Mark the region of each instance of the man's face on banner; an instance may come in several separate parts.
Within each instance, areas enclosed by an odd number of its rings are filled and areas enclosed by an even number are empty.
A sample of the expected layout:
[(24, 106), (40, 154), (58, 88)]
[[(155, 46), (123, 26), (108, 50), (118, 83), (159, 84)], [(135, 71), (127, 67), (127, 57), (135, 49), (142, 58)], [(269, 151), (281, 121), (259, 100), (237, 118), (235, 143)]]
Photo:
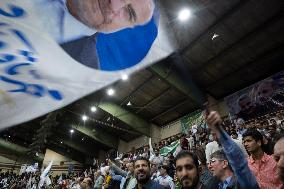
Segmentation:
[(273, 82), (266, 82), (262, 83), (259, 87), (258, 92), (259, 95), (262, 99), (263, 100), (271, 98), (273, 95), (274, 89), (272, 83)]
[(253, 110), (253, 105), (250, 99), (248, 98), (244, 98), (240, 100), (239, 101), (239, 105), (242, 111), (246, 112), (247, 113), (251, 113)]
[(137, 25), (142, 25), (148, 22), (151, 18), (153, 14), (154, 6), (153, 0), (67, 0), (67, 5), (69, 10), (71, 14), (84, 24), (91, 28), (95, 29), (99, 32), (106, 33), (110, 33), (118, 31), (127, 28), (133, 27)]

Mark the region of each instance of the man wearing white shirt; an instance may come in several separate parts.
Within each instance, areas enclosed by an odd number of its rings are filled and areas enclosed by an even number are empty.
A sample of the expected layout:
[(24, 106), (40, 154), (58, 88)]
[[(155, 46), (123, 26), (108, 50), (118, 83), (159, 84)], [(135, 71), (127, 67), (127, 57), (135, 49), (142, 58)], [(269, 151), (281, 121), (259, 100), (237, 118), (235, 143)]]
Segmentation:
[(151, 180), (153, 180), (160, 176), (160, 173), (158, 169), (160, 162), (159, 162), (152, 160), (151, 163)]
[(194, 139), (192, 135), (192, 133), (190, 130), (188, 133), (188, 138), (186, 138), (188, 141), (188, 145), (190, 148), (191, 151), (194, 147), (196, 145), (194, 143)]
[(131, 189), (135, 187), (137, 183), (137, 181), (134, 175), (134, 164), (135, 163), (131, 162), (126, 165), (128, 170), (128, 174), (126, 178), (124, 183), (123, 183), (121, 188), (124, 189)]
[(173, 178), (168, 175), (169, 169), (170, 168), (166, 165), (162, 165), (160, 171), (160, 175), (159, 177), (155, 179), (160, 184), (164, 186), (169, 189), (175, 189), (175, 185), (173, 181)]
[[(217, 137), (215, 132), (211, 132), (211, 133), (213, 137), (213, 141), (207, 144), (206, 147), (205, 151), (207, 164), (211, 163), (210, 162), (210, 156), (215, 152), (219, 150), (222, 150), (222, 146), (218, 143)], [(246, 151), (241, 141), (237, 139), (233, 139), (233, 140), (242, 150), (246, 158), (248, 156)]]

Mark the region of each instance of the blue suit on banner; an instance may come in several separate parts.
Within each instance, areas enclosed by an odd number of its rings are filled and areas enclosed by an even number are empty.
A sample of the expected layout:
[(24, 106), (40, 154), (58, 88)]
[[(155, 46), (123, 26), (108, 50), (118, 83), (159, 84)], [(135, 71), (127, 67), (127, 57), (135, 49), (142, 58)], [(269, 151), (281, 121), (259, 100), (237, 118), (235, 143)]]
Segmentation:
[(34, 7), (42, 22), (43, 26), (47, 31), (61, 46), (71, 57), (82, 64), (91, 68), (108, 71), (115, 71), (129, 68), (137, 64), (145, 58), (158, 34), (158, 28), (157, 23), (158, 17), (158, 12), (155, 8), (152, 18), (145, 25), (137, 26), (106, 34), (97, 32), (93, 29), (90, 28), (79, 21), (70, 14), (66, 6), (66, 0), (35, 0)]

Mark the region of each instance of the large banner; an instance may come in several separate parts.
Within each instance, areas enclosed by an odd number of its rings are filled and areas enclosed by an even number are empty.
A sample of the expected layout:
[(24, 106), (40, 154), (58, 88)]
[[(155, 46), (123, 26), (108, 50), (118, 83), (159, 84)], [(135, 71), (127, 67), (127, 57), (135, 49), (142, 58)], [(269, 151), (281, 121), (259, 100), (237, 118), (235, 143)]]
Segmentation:
[(193, 132), (191, 133), (196, 133), (198, 128), (201, 127), (206, 128), (205, 119), (204, 120), (203, 112), (200, 110), (199, 110), (181, 118), (180, 121), (181, 125), (181, 129), (182, 133), (187, 134), (190, 129)]
[(262, 116), (270, 112), (273, 112), (284, 108), (284, 71), (283, 71), (271, 77), (257, 83), (240, 91), (225, 98), (225, 100), (229, 108), (229, 111), (232, 119), (236, 119), (240, 118), (246, 121)]
[(134, 0), (129, 3), (119, 0), (25, 0), (1, 0), (0, 5), (0, 121), (0, 129), (30, 120), (62, 107), (84, 96), (102, 88), (120, 79), (124, 73), (128, 75), (153, 63), (167, 56), (175, 50), (160, 22), (158, 7), (153, 0)]

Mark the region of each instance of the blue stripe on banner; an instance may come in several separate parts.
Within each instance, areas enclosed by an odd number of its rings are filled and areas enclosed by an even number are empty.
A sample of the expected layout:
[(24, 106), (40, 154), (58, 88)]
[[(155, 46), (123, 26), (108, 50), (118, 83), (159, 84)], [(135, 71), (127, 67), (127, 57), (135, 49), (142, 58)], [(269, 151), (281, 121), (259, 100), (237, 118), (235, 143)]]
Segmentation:
[(113, 71), (120, 70), (128, 68), (137, 64), (145, 58), (158, 34), (158, 29), (157, 20), (158, 20), (156, 12), (155, 13), (151, 20), (145, 25), (132, 28), (125, 29), (118, 32), (107, 34), (99, 33), (97, 37), (97, 41), (96, 46), (99, 59), (100, 63), (100, 69), (107, 71)]

